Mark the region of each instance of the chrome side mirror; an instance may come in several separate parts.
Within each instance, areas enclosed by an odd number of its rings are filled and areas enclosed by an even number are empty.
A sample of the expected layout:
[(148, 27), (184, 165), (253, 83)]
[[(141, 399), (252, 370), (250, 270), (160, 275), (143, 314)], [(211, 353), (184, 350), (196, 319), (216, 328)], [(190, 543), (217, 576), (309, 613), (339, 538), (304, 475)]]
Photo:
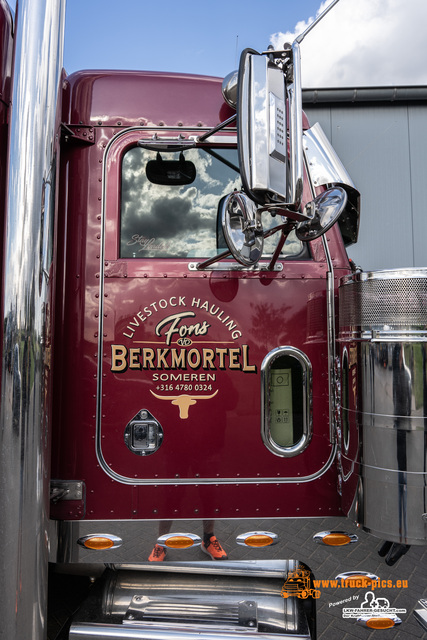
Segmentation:
[(298, 239), (304, 242), (311, 241), (321, 236), (333, 226), (345, 208), (347, 201), (347, 192), (341, 187), (335, 187), (329, 189), (318, 196), (312, 201), (306, 204), (304, 212), (310, 219), (300, 222), (296, 229), (296, 235)]
[[(240, 171), (244, 190), (257, 204), (265, 205), (271, 202), (280, 203), (298, 209), (301, 201), (303, 185), (302, 134), (302, 109), (299, 44), (295, 42), (292, 46), (286, 45), (282, 51), (269, 50), (261, 54), (249, 49), (242, 52), (237, 81), (237, 128)], [(229, 100), (233, 100), (235, 79), (229, 76), (224, 83)], [(289, 132), (289, 156), (288, 153), (288, 130)]]
[(260, 215), (254, 202), (242, 192), (234, 192), (225, 198), (222, 204), (221, 216), (222, 228), (227, 245), (234, 258), (241, 264), (245, 266), (252, 266), (256, 264), (262, 256), (264, 241), (263, 232)]

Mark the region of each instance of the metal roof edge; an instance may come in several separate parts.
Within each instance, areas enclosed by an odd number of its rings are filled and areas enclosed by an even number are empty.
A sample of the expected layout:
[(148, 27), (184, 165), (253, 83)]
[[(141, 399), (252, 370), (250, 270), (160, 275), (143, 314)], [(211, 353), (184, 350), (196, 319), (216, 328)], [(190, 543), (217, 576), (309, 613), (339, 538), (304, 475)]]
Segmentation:
[(391, 86), (387, 87), (325, 88), (308, 88), (302, 90), (303, 104), (348, 103), (375, 102), (402, 102), (423, 101), (427, 100), (427, 86), (400, 86), (394, 87)]

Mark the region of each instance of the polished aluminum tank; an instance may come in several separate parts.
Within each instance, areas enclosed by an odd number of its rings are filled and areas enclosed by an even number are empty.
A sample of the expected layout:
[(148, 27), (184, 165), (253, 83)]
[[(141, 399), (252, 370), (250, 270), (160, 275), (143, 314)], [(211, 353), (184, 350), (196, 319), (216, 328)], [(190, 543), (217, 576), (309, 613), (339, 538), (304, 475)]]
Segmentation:
[(311, 604), (298, 597), (284, 597), (282, 593), (286, 578), (298, 569), (304, 569), (298, 561), (237, 561), (178, 563), (159, 563), (141, 570), (141, 565), (129, 565), (125, 568), (116, 567), (104, 574), (102, 594), (94, 607), (89, 603), (75, 617), (70, 629), (70, 640), (81, 638), (138, 638), (164, 640), (181, 640), (194, 638), (200, 640), (213, 640), (218, 637), (227, 640), (243, 640), (249, 637), (266, 640), (279, 633), (281, 638), (307, 640), (312, 637), (309, 622)]
[(341, 422), (338, 433), (340, 442), (339, 465), (344, 510), (366, 530), (383, 539), (404, 544), (425, 544), (427, 540), (427, 391), (426, 372), (427, 350), (427, 269), (401, 269), (357, 274), (341, 279), (339, 293), (339, 332), (341, 383), (339, 390), (341, 409)]

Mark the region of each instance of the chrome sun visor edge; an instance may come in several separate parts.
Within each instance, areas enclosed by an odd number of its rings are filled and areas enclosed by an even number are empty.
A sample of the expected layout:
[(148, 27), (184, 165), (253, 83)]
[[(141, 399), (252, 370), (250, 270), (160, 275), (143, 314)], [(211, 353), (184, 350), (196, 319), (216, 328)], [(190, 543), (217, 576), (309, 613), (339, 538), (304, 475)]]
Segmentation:
[(348, 203), (338, 222), (345, 245), (348, 246), (357, 242), (358, 237), (360, 210), (360, 194), (333, 147), (326, 136), (319, 123), (315, 123), (312, 127), (303, 133), (303, 150), (306, 167), (312, 187), (317, 188), (323, 186), (341, 186), (347, 192)]
[(357, 191), (357, 190), (351, 178), (334, 149), (330, 143), (319, 123), (315, 123), (310, 129), (304, 131), (303, 136), (303, 142), (304, 154), (307, 161), (307, 166), (313, 185), (317, 187), (329, 184), (341, 184)]

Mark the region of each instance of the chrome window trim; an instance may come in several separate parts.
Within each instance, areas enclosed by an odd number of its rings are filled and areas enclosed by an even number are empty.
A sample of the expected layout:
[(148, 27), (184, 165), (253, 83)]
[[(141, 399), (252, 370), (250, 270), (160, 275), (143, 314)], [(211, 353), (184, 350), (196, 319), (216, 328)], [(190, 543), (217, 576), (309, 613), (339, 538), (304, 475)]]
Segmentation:
[[(328, 375), (329, 397), (329, 439), (331, 444), (336, 445), (336, 422), (335, 418), (336, 402), (336, 395), (335, 391), (336, 383), (335, 369), (336, 347), (335, 306), (334, 264), (329, 249), (328, 241), (325, 233), (321, 238), (323, 248), (327, 264), (326, 287), (327, 315), (327, 334), (328, 356)], [(311, 160), (306, 153), (307, 149), (304, 140), (304, 160), (309, 179), (310, 190), (313, 200), (316, 194), (314, 178), (310, 170)], [(332, 157), (335, 157), (335, 152), (331, 146)], [(304, 135), (313, 131), (313, 127), (308, 132), (304, 132)], [(319, 124), (320, 134), (324, 135)]]
[[(272, 350), (264, 359), (261, 365), (261, 433), (262, 439), (267, 449), (277, 456), (284, 457), (292, 457), (300, 454), (307, 448), (312, 436), (312, 368), (311, 363), (307, 356), (297, 348), (290, 346), (281, 346)], [(283, 355), (290, 356), (296, 359), (302, 368), (303, 376), (303, 434), (299, 441), (291, 447), (283, 447), (274, 442), (271, 436), (269, 420), (268, 421), (270, 395), (268, 389), (268, 374), (271, 367), (275, 360)]]
[[(117, 473), (109, 467), (103, 455), (101, 433), (102, 399), (103, 337), (105, 252), (106, 222), (106, 190), (109, 154), (118, 141), (130, 133), (149, 130), (160, 131), (158, 127), (149, 128), (131, 127), (121, 131), (111, 138), (104, 151), (102, 175), (102, 217), (100, 247), (101, 245), (100, 256), (99, 298), (97, 386), (96, 425), (96, 456), (101, 469), (113, 480), (123, 484), (138, 486), (154, 486), (163, 485), (167, 486), (190, 485), (212, 485), (275, 484), (281, 484), (306, 483), (316, 481), (330, 469), (334, 461), (337, 450), (336, 442), (333, 442), (328, 459), (322, 466), (314, 472), (303, 476), (264, 477), (234, 478), (227, 477), (221, 478), (214, 477), (199, 478), (136, 478), (122, 475)], [(308, 445), (311, 435), (311, 393), (309, 399), (310, 424), (309, 435), (304, 447)], [(311, 387), (311, 365), (307, 359), (310, 369), (310, 389)], [(178, 130), (178, 128), (168, 127), (167, 131)], [(187, 127), (186, 131), (195, 130), (195, 128)], [(292, 350), (304, 356), (297, 349)], [(301, 450), (292, 455), (302, 452), (303, 448)], [(261, 370), (261, 379), (264, 374)], [(261, 407), (261, 416), (264, 411)]]
[[(204, 270), (215, 271), (238, 271), (251, 272), (268, 271), (279, 272), (283, 271), (283, 264), (280, 262), (276, 262), (273, 269), (270, 269), (268, 259), (267, 261), (263, 255), (263, 262), (259, 261), (255, 267), (246, 267), (235, 261), (231, 262), (222, 260), (222, 261), (214, 263), (209, 266), (204, 268)], [(196, 272), (199, 270), (198, 265), (203, 263), (201, 261), (197, 262), (192, 262), (188, 263), (188, 271)]]

